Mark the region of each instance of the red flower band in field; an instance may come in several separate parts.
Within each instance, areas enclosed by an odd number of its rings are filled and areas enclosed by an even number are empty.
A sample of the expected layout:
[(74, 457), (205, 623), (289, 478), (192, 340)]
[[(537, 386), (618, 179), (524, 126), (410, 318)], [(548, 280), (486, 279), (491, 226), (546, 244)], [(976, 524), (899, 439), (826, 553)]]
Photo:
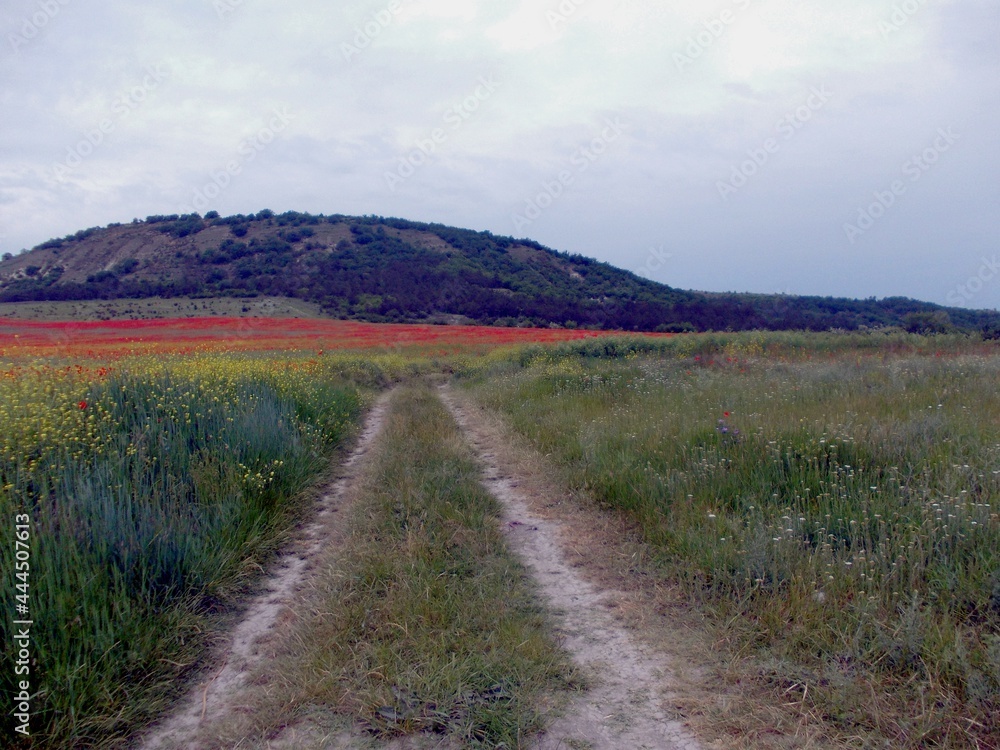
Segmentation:
[[(408, 347), (440, 355), (468, 350), (469, 345), (485, 348), (505, 345), (567, 341), (616, 334), (610, 331), (521, 328), (482, 326), (412, 324), (377, 324), (327, 319), (211, 318), (53, 322), (0, 319), (0, 355), (29, 354), (35, 356), (55, 355), (86, 358), (135, 354), (159, 354), (216, 351), (309, 350), (327, 352), (334, 350)], [(668, 337), (673, 334), (641, 334), (652, 337)]]

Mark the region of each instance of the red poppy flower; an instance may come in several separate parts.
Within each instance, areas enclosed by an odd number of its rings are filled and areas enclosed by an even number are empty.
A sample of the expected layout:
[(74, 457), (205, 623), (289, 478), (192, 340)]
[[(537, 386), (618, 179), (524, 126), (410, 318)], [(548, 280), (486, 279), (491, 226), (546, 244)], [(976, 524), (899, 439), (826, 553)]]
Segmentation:
[(82, 400), (78, 403), (78, 407), (82, 410), (86, 409), (88, 405), (87, 401), (83, 400)]
[(728, 418), (730, 416), (730, 412), (726, 411), (725, 413), (724, 411), (724, 417)]

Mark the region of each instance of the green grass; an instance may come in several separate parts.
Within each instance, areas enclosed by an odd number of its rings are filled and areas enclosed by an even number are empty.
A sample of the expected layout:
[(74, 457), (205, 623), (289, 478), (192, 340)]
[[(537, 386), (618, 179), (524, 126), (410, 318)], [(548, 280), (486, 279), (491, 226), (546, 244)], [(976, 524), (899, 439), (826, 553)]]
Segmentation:
[[(349, 433), (363, 405), (359, 389), (343, 379), (318, 379), (297, 389), (289, 382), (250, 377), (231, 381), (211, 375), (171, 373), (169, 369), (157, 374), (118, 374), (90, 388), (86, 408), (105, 417), (79, 440), (0, 465), (0, 519), (26, 513), (32, 517), (31, 586), (33, 671), (32, 736), (23, 747), (73, 748), (122, 746), (129, 735), (158, 716), (209, 644), (221, 621), (282, 541), (307, 501), (301, 491), (327, 467), (331, 450)], [(11, 654), (5, 651), (0, 662), (0, 684), (5, 695), (13, 695)], [(13, 570), (13, 543), (0, 547), (3, 571)], [(4, 586), (0, 606), (5, 614), (13, 611), (13, 586)], [(10, 617), (0, 619), (0, 642), (10, 644)], [(6, 736), (14, 737), (6, 712)]]
[[(318, 705), (361, 722), (377, 737), (440, 732), (468, 746), (516, 748), (540, 728), (541, 697), (573, 680), (566, 656), (554, 644), (534, 586), (501, 535), (498, 502), (482, 488), (466, 442), (434, 393), (427, 387), (409, 387), (397, 393), (353, 512), (349, 536), (313, 595), (313, 615), (296, 625), (290, 653), (279, 656), (280, 675), (271, 675), (271, 691), (297, 716), (307, 715)], [(273, 708), (256, 712), (277, 728), (294, 717)]]
[(996, 398), (1000, 355), (960, 342), (940, 342), (953, 356), (917, 356), (913, 351), (935, 352), (934, 339), (914, 340), (899, 352), (835, 346), (834, 337), (816, 337), (812, 348), (789, 349), (789, 335), (732, 337), (709, 347), (703, 339), (660, 347), (660, 356), (566, 348), (555, 354), (536, 353), (493, 364), (472, 383), (479, 399), (507, 416), (515, 428), (564, 467), (567, 482), (637, 520), (647, 540), (658, 552), (663, 575), (681, 583), (692, 604), (709, 613), (736, 655), (753, 654), (750, 677), (774, 688), (775, 700), (800, 703), (851, 744), (900, 747), (996, 747), (1000, 729), (1000, 400)]

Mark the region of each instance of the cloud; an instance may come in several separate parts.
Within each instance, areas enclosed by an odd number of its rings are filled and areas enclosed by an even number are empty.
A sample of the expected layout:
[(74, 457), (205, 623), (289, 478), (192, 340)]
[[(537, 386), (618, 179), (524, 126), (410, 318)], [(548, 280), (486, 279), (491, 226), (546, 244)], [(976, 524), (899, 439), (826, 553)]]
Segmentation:
[[(25, 44), (10, 45), (38, 10), (38, 0), (11, 0), (0, 13), (0, 106), (0, 251), (14, 250), (88, 226), (175, 210), (214, 189), (213, 207), (226, 213), (273, 209), (392, 214), (508, 233), (512, 215), (600, 134), (606, 118), (620, 118), (625, 131), (528, 229), (533, 236), (554, 246), (640, 268), (652, 247), (666, 246), (673, 258), (656, 270), (659, 281), (698, 288), (845, 294), (906, 294), (943, 302), (958, 282), (974, 274), (1000, 233), (994, 222), (1000, 152), (992, 126), (1000, 112), (1000, 58), (995, 43), (1000, 9), (985, 0), (845, 0), (834, 5), (796, 0), (681, 0), (667, 4), (650, 0), (370, 0), (331, 5), (310, 0), (284, 7), (251, 0), (191, 0), (140, 8), (115, 0), (98, 6), (67, 0)], [(855, 247), (844, 241), (842, 225), (898, 176), (941, 127), (955, 127), (963, 141), (941, 159)], [(717, 185), (771, 140), (778, 146), (734, 195), (721, 199)], [(439, 130), (445, 134), (412, 177), (390, 191), (385, 177)], [(453, 129), (446, 116), (474, 96), (482, 76), (503, 82)], [(832, 91), (829, 101), (799, 124), (795, 116), (816, 86)], [(999, 283), (983, 289), (970, 304), (1000, 305)], [(53, 169), (75, 155), (80, 161), (57, 180)], [(291, 116), (280, 130), (270, 126), (279, 110)], [(791, 115), (797, 124), (790, 139), (780, 125)]]

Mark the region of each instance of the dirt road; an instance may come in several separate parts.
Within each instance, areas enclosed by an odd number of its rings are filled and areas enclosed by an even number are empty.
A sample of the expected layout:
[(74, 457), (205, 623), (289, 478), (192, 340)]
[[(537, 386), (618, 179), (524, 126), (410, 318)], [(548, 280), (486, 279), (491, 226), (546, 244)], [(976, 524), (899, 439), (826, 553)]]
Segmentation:
[[(561, 642), (588, 678), (590, 689), (570, 699), (561, 715), (552, 717), (544, 734), (534, 743), (535, 750), (698, 750), (700, 744), (668, 710), (671, 693), (679, 690), (672, 665), (663, 655), (637, 642), (623, 624), (611, 613), (620, 592), (596, 585), (583, 575), (568, 547), (574, 543), (572, 528), (543, 509), (556, 505), (549, 486), (539, 485), (512, 460), (497, 426), (460, 393), (444, 385), (439, 395), (467, 437), (483, 469), (483, 485), (500, 500), (505, 510), (503, 521), (510, 543), (536, 578), (546, 607), (552, 612)], [(336, 511), (347, 499), (383, 424), (389, 406), (389, 394), (383, 394), (370, 414), (356, 448), (347, 459), (345, 474), (322, 496), (315, 521), (305, 529), (296, 548), (283, 557), (267, 581), (265, 593), (252, 602), (226, 649), (217, 656), (216, 667), (194, 688), (176, 713), (151, 730), (140, 747), (144, 750), (192, 750), (202, 747), (216, 722), (224, 722), (240, 709), (242, 693), (250, 688), (247, 678), (254, 668), (266, 667), (267, 649), (262, 647), (287, 608), (296, 607), (296, 596), (313, 560), (336, 535), (336, 526), (344, 515)], [(386, 750), (439, 746), (440, 738), (412, 738), (385, 744), (348, 732), (321, 738), (307, 725), (289, 727), (263, 744), (250, 741), (239, 746), (265, 748), (382, 748)]]
[(553, 720), (537, 746), (539, 750), (554, 750), (558, 748), (588, 748), (592, 750), (696, 750), (700, 746), (680, 722), (671, 719), (663, 707), (676, 687), (671, 664), (664, 657), (637, 643), (608, 610), (616, 592), (598, 588), (582, 576), (579, 569), (570, 564), (564, 545), (569, 541), (566, 526), (557, 519), (542, 517), (532, 506), (552, 504), (552, 500), (525, 492), (528, 478), (513, 471), (508, 461), (504, 461), (505, 447), (495, 425), (485, 419), (481, 411), (447, 387), (441, 389), (442, 399), (468, 437), (484, 469), (484, 485), (504, 504), (509, 539), (537, 580), (548, 605), (555, 614), (563, 645), (590, 678), (591, 688), (571, 702), (564, 715)]
[(258, 646), (269, 637), (285, 608), (294, 607), (297, 588), (301, 585), (310, 563), (318, 556), (331, 537), (332, 528), (344, 516), (339, 511), (354, 482), (364, 458), (381, 431), (391, 394), (387, 392), (380, 396), (367, 418), (357, 444), (345, 461), (343, 475), (320, 497), (314, 520), (307, 526), (291, 549), (279, 559), (263, 585), (264, 592), (251, 602), (244, 616), (234, 630), (229, 644), (214, 658), (217, 666), (211, 670), (208, 677), (196, 684), (178, 710), (152, 729), (139, 747), (143, 750), (192, 750), (201, 746), (203, 737), (215, 722), (224, 721), (238, 706), (250, 672), (267, 657)]

